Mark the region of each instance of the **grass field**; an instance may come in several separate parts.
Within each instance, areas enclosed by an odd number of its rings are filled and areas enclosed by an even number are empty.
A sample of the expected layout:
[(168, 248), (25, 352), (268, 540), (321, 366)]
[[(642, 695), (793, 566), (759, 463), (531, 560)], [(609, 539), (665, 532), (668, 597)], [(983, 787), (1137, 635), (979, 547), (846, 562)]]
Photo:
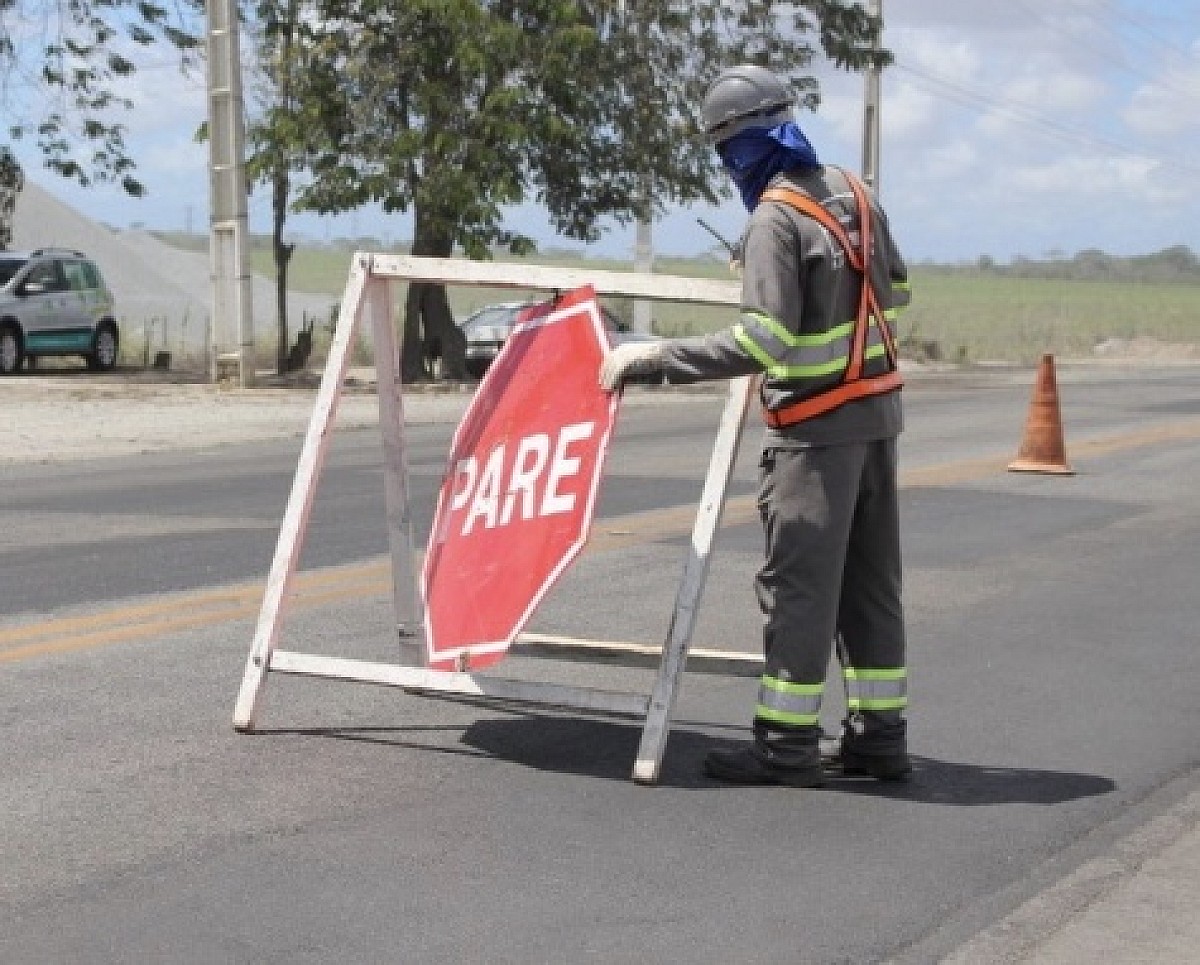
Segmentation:
[[(913, 354), (963, 362), (990, 360), (1031, 362), (1047, 351), (1063, 357), (1087, 357), (1104, 340), (1141, 338), (1200, 347), (1200, 285), (1021, 278), (988, 271), (915, 266), (912, 273), (913, 304), (901, 317), (898, 332)], [(290, 286), (296, 290), (336, 294), (344, 289), (352, 251), (330, 247), (298, 247), (289, 272)], [(716, 330), (734, 320), (728, 309), (658, 303), (653, 306), (655, 331), (664, 335), (696, 334)], [(452, 308), (458, 318), (487, 303), (519, 299), (522, 292), (457, 286), (449, 291)], [(697, 277), (730, 278), (728, 266), (711, 258), (658, 260), (656, 272)], [(581, 258), (573, 253), (543, 252), (527, 260), (532, 263), (630, 271), (629, 261)], [(251, 252), (253, 271), (269, 277), (275, 276), (268, 248), (254, 245)]]
[(1046, 351), (1065, 357), (1091, 356), (1096, 345), (1108, 339), (1150, 338), (1172, 343), (1200, 344), (1200, 285), (1123, 283), (1016, 278), (984, 273), (957, 274), (918, 268), (913, 271), (913, 305), (901, 316), (901, 334), (913, 339), (935, 341), (946, 359), (968, 361), (991, 359), (1030, 362)]

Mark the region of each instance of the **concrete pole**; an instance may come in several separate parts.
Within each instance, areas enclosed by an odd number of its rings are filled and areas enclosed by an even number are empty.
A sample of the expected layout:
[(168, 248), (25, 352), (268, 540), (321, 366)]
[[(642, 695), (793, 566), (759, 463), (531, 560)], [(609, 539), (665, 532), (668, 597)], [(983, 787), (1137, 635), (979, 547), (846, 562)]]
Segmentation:
[(210, 375), (214, 381), (233, 376), (243, 388), (254, 383), (255, 365), (250, 276), (247, 253), (248, 225), (248, 187), (244, 156), (245, 132), (236, 0), (211, 0), (206, 4), (207, 82), (209, 128), (210, 214), (210, 256), (212, 289), (210, 355)]
[[(872, 64), (866, 71), (863, 119), (862, 170), (863, 179), (878, 194), (880, 190), (881, 96), (881, 70)], [(882, 0), (868, 0), (868, 13), (883, 20)], [(879, 38), (875, 38), (874, 48), (879, 49)]]
[[(653, 258), (652, 225), (650, 221), (638, 220), (636, 228), (634, 271), (649, 274), (653, 272)], [(635, 300), (633, 308), (633, 327), (635, 332), (650, 333), (652, 328), (652, 306), (649, 300)]]
[[(636, 231), (634, 247), (634, 271), (648, 274), (653, 272), (653, 244), (652, 221), (638, 219), (636, 226)], [(635, 332), (650, 334), (652, 329), (652, 304), (646, 300), (635, 300), (633, 304), (633, 328)], [(628, 12), (626, 0), (620, 0), (618, 9), (622, 27), (625, 31), (629, 30)], [(649, 179), (643, 179), (642, 190), (644, 194), (649, 195)], [(638, 35), (634, 41), (639, 41), (643, 23), (639, 20), (637, 24)]]

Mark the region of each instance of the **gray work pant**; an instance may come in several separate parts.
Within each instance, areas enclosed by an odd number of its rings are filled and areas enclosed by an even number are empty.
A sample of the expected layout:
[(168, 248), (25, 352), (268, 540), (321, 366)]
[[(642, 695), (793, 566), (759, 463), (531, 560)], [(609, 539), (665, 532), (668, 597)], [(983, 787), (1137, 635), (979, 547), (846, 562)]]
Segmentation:
[[(801, 449), (766, 448), (761, 457), (758, 505), (766, 537), (765, 563), (757, 577), (757, 596), (764, 615), (765, 674), (778, 680), (817, 685), (825, 680), (835, 637), (841, 637), (848, 665), (857, 668), (905, 668), (906, 643), (901, 595), (902, 572), (897, 491), (897, 450), (895, 438), (868, 442)], [(896, 711), (865, 713), (866, 738), (876, 737), (881, 750), (902, 749), (904, 740), (903, 713)], [(816, 742), (818, 728), (801, 728), (802, 734), (756, 720), (755, 730), (761, 742), (773, 732), (787, 744)]]

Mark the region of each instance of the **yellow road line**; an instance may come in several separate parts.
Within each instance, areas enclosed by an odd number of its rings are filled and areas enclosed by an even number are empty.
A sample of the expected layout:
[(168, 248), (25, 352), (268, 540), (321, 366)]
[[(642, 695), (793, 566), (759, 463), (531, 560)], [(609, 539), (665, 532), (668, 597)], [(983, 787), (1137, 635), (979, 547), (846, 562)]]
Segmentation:
[(1100, 437), (1067, 446), (1068, 453), (1095, 457), (1139, 447), (1172, 442), (1192, 441), (1200, 437), (1200, 420), (1182, 420), (1177, 422), (1167, 423), (1140, 430), (1133, 430), (1108, 436)]
[[(236, 586), (171, 595), (148, 603), (122, 607), (79, 616), (48, 620), (34, 624), (0, 629), (0, 664), (38, 655), (70, 651), (145, 638), (181, 630), (254, 617), (259, 610), (264, 583), (250, 583)], [(357, 598), (390, 592), (391, 584), (387, 557), (362, 564), (303, 572), (297, 575), (292, 606), (311, 607), (342, 599)]]
[[(142, 640), (188, 629), (254, 618), (260, 608), (264, 582), (256, 582), (170, 595), (149, 602), (7, 628), (0, 628), (0, 663)], [(390, 556), (361, 563), (300, 572), (296, 575), (289, 607), (307, 608), (391, 593)], [(657, 539), (684, 536), (691, 530), (696, 510), (691, 503), (596, 521), (588, 545), (589, 551), (611, 551)], [(1074, 456), (1094, 457), (1154, 444), (1200, 439), (1200, 419), (1182, 421), (1091, 439), (1067, 447)], [(987, 456), (901, 472), (900, 485), (905, 488), (963, 483), (1004, 471), (1007, 460)], [(728, 498), (722, 518), (722, 527), (744, 525), (758, 518), (753, 494)]]

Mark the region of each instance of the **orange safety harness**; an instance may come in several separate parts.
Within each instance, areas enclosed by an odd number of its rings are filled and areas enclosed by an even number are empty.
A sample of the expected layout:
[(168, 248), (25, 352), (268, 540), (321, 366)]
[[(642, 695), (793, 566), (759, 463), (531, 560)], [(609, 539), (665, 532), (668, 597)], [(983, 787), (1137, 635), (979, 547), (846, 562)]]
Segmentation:
[[(860, 230), (860, 245), (855, 247), (840, 222), (822, 205), (807, 195), (787, 187), (769, 188), (760, 199), (785, 203), (822, 224), (841, 245), (852, 267), (863, 276), (858, 312), (854, 323), (849, 361), (841, 383), (817, 395), (774, 410), (764, 408), (764, 419), (773, 429), (789, 426), (825, 413), (853, 400), (894, 391), (904, 384), (898, 368), (895, 337), (881, 309), (870, 278), (871, 230), (871, 212), (864, 188), (852, 174), (842, 171), (857, 202)], [(881, 332), (889, 364), (889, 371), (873, 376), (864, 376), (863, 371), (868, 330), (872, 317)]]

